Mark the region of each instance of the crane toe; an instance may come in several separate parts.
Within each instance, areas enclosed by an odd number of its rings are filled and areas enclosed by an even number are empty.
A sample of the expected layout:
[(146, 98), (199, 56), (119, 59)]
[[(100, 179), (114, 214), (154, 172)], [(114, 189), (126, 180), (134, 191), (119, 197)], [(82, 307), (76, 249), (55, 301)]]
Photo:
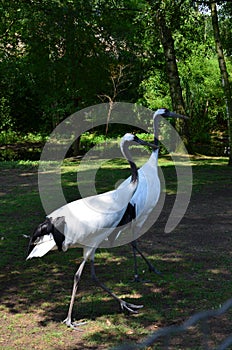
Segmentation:
[(67, 317), (62, 323), (67, 324), (65, 325), (75, 330), (81, 331), (83, 330), (79, 327), (84, 325), (88, 323), (86, 321), (78, 322), (72, 322), (70, 318)]
[(159, 275), (163, 274), (158, 270), (150, 263), (148, 264), (149, 272), (153, 272), (158, 275)]
[(137, 305), (126, 302), (122, 300), (120, 302), (121, 309), (124, 310), (122, 311), (126, 310), (132, 313), (138, 313), (137, 309), (143, 308), (143, 305)]

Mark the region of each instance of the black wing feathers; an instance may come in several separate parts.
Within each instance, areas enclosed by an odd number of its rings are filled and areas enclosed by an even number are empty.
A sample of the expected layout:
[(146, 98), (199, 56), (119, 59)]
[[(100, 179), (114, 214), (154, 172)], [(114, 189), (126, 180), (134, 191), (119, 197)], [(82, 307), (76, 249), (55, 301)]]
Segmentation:
[(133, 205), (129, 202), (126, 210), (121, 220), (117, 226), (118, 227), (122, 226), (129, 223), (130, 222), (134, 219), (136, 218), (136, 212), (135, 205)]
[(42, 236), (52, 234), (57, 246), (59, 251), (63, 250), (62, 249), (62, 244), (65, 238), (64, 234), (64, 229), (65, 221), (64, 217), (57, 217), (59, 218), (51, 219), (53, 218), (48, 218), (36, 228), (30, 240), (28, 250), (28, 255), (30, 254), (36, 244), (36, 240)]
[(52, 233), (57, 246), (59, 251), (62, 251), (62, 244), (65, 239), (64, 232), (65, 221), (64, 217), (59, 217), (55, 219), (54, 220), (52, 223), (53, 227), (53, 231)]

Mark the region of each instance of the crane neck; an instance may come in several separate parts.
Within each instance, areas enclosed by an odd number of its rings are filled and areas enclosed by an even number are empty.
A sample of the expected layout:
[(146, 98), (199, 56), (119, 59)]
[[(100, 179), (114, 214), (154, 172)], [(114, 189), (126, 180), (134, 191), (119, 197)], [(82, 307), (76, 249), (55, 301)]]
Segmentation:
[(138, 171), (136, 165), (133, 160), (130, 152), (129, 151), (129, 142), (124, 142), (119, 146), (121, 147), (121, 151), (124, 157), (128, 162), (130, 166), (131, 170), (131, 182), (135, 183), (138, 179)]
[(136, 181), (137, 183), (138, 177), (138, 171), (136, 165), (133, 161), (129, 161), (129, 162), (131, 169), (131, 175), (132, 173), (131, 178), (131, 182), (135, 183)]
[(159, 115), (155, 115), (153, 120), (154, 134), (154, 143), (157, 147), (159, 144), (159, 138), (160, 124), (159, 126), (160, 121), (160, 117)]

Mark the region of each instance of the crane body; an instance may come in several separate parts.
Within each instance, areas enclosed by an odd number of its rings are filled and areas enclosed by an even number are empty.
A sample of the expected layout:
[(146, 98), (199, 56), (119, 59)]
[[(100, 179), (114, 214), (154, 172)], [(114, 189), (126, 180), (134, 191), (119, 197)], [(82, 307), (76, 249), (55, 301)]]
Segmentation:
[(126, 309), (131, 312), (137, 312), (136, 310), (143, 306), (128, 303), (118, 297), (112, 292), (102, 283), (98, 279), (95, 272), (94, 261), (95, 252), (101, 242), (105, 240), (113, 231), (117, 226), (122, 218), (132, 197), (135, 192), (138, 185), (138, 172), (135, 164), (131, 158), (128, 148), (129, 144), (134, 141), (138, 144), (147, 145), (153, 148), (158, 148), (156, 146), (140, 139), (136, 136), (131, 134), (126, 134), (122, 139), (120, 147), (124, 156), (130, 164), (132, 174), (128, 182), (121, 184), (117, 189), (97, 195), (77, 200), (67, 204), (55, 210), (47, 216), (45, 221), (37, 227), (30, 240), (27, 260), (36, 257), (41, 257), (51, 250), (57, 249), (60, 251), (65, 251), (69, 248), (79, 247), (83, 248), (83, 260), (75, 274), (72, 294), (68, 314), (64, 322), (67, 326), (74, 327), (79, 325), (72, 322), (72, 311), (75, 297), (78, 286), (86, 261), (90, 258), (91, 264), (91, 274), (96, 283), (118, 301), (122, 309)]
[[(134, 281), (141, 281), (138, 274), (136, 252), (140, 254), (147, 264), (151, 272), (160, 273), (149, 261), (144, 255), (138, 247), (136, 239), (141, 235), (143, 225), (145, 224), (150, 214), (157, 205), (160, 195), (161, 187), (158, 172), (158, 162), (159, 150), (158, 146), (159, 142), (159, 125), (160, 117), (169, 118), (179, 118), (188, 119), (187, 117), (170, 111), (164, 107), (156, 111), (153, 115), (154, 139), (154, 143), (157, 147), (157, 149), (153, 149), (148, 161), (138, 170), (139, 182), (136, 190), (130, 201), (126, 211), (119, 224), (118, 227), (109, 238), (112, 242), (124, 234), (123, 230), (128, 230), (128, 225), (124, 228), (120, 229), (120, 227), (130, 222), (131, 222), (130, 230), (132, 231), (131, 235), (134, 239), (131, 243), (134, 255)], [(121, 184), (128, 183), (129, 177)]]

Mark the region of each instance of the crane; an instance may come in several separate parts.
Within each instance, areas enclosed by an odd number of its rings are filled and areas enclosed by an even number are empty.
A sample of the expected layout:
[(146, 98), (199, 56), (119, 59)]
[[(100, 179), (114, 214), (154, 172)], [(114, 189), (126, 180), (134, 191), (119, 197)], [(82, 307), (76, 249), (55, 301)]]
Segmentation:
[[(159, 142), (159, 123), (161, 117), (168, 118), (177, 118), (188, 119), (188, 117), (172, 112), (165, 108), (159, 108), (153, 115), (154, 139), (154, 144), (158, 147), (152, 150), (152, 154), (146, 163), (138, 170), (139, 176), (139, 182), (137, 188), (130, 201), (124, 214), (115, 231), (107, 238), (112, 241), (123, 235), (123, 230), (128, 230), (128, 225), (121, 229), (120, 227), (131, 222), (131, 228), (133, 235), (135, 238), (141, 235), (141, 230), (151, 212), (155, 207), (159, 199), (161, 189), (160, 188), (160, 180), (158, 174), (158, 160), (159, 150), (158, 146)], [(139, 253), (148, 266), (150, 272), (160, 273), (149, 261), (138, 247), (136, 239), (131, 241), (134, 258), (134, 281), (140, 281), (137, 265), (137, 260), (136, 253)], [(127, 184), (130, 178), (128, 178), (121, 184)]]
[(117, 189), (93, 196), (80, 199), (69, 203), (53, 211), (51, 214), (47, 215), (46, 220), (37, 227), (32, 235), (29, 243), (27, 260), (36, 257), (43, 257), (48, 251), (56, 249), (60, 251), (65, 251), (69, 248), (74, 247), (83, 247), (83, 259), (77, 271), (74, 276), (74, 280), (70, 304), (67, 316), (63, 322), (68, 326), (73, 328), (78, 327), (79, 323), (72, 322), (72, 313), (75, 297), (81, 276), (85, 265), (88, 259), (91, 261), (91, 275), (94, 281), (104, 290), (119, 302), (122, 310), (127, 310), (134, 313), (143, 305), (135, 305), (124, 301), (117, 296), (102, 283), (98, 279), (95, 272), (94, 260), (95, 252), (100, 244), (115, 228), (120, 221), (138, 185), (138, 172), (135, 164), (131, 157), (128, 147), (133, 141), (137, 144), (142, 145), (147, 145), (153, 148), (159, 147), (139, 139), (136, 135), (126, 133), (122, 139), (120, 145), (122, 153), (130, 165), (131, 171), (131, 176), (129, 182), (119, 186)]

